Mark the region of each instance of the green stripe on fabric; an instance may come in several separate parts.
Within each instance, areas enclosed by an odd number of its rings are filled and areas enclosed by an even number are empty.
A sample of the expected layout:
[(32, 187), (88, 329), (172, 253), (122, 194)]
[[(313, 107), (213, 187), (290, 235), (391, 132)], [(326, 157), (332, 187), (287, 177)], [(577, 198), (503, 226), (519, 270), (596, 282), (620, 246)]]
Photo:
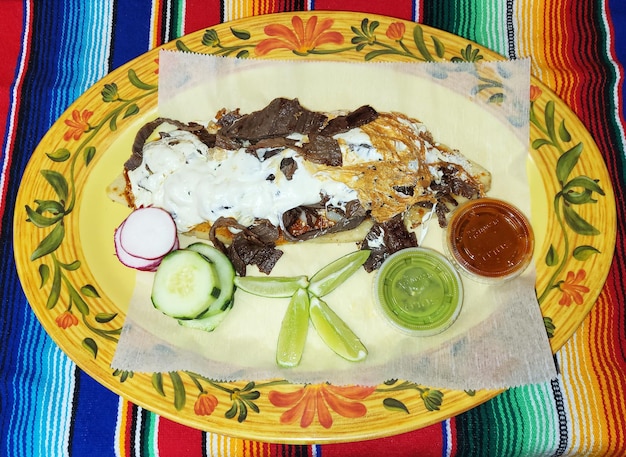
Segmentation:
[(424, 23), (431, 26), (442, 29), (476, 42), (503, 55), (507, 55), (508, 51), (507, 20), (507, 8), (512, 8), (512, 3), (508, 3), (504, 9), (502, 0), (465, 0), (461, 1), (449, 0), (442, 0), (435, 3), (430, 3), (424, 7)]
[(158, 419), (154, 413), (141, 408), (141, 429), (140, 433), (141, 457), (156, 457), (159, 455), (158, 448), (158, 437), (156, 432)]
[(488, 455), (514, 457), (523, 457), (555, 452), (559, 445), (559, 425), (558, 414), (552, 402), (552, 392), (549, 384), (541, 384), (510, 389), (492, 400), (457, 417), (456, 422), (458, 432), (457, 437), (457, 457)]

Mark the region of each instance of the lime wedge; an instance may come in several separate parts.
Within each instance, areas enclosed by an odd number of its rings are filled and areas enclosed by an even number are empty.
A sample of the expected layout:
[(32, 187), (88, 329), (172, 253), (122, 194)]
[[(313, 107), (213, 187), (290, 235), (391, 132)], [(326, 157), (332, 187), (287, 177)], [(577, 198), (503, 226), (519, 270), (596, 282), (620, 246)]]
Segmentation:
[(309, 320), (309, 296), (306, 289), (299, 289), (293, 294), (282, 322), (279, 334), (276, 355), (277, 364), (282, 367), (296, 367), (300, 362), (308, 332)]
[(332, 262), (316, 272), (310, 280), (310, 284), (308, 289), (310, 293), (318, 297), (322, 297), (332, 291), (340, 285), (359, 269), (365, 262), (368, 258), (370, 254), (370, 250), (360, 250), (348, 254)]
[(310, 296), (309, 316), (316, 330), (321, 338), (327, 346), (340, 356), (350, 361), (359, 361), (364, 360), (368, 353), (366, 348), (358, 337), (338, 315), (322, 300), (315, 296)]
[(297, 290), (308, 287), (308, 277), (304, 276), (288, 277), (249, 276), (241, 277), (237, 276), (234, 280), (235, 285), (240, 289), (251, 294), (271, 298), (291, 297)]

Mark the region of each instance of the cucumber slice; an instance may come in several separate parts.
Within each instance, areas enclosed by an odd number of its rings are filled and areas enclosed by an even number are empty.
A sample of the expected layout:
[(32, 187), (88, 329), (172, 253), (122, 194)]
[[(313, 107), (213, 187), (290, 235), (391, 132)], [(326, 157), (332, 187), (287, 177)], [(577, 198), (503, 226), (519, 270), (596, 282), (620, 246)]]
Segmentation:
[(212, 331), (224, 320), (231, 308), (229, 306), (225, 311), (221, 311), (214, 313), (210, 313), (205, 317), (189, 320), (178, 320), (178, 323), (183, 326), (189, 328), (201, 330), (208, 332)]
[(200, 254), (213, 264), (218, 277), (220, 288), (220, 294), (208, 309), (207, 313), (211, 313), (219, 310), (224, 311), (228, 309), (232, 306), (234, 291), (235, 270), (231, 262), (226, 255), (214, 247), (202, 242), (197, 242), (188, 246), (186, 249)]
[(180, 319), (193, 319), (205, 313), (221, 294), (218, 277), (214, 264), (208, 261), (202, 254), (189, 250), (175, 250), (164, 257), (155, 274), (152, 292), (152, 301), (155, 307), (166, 315)]

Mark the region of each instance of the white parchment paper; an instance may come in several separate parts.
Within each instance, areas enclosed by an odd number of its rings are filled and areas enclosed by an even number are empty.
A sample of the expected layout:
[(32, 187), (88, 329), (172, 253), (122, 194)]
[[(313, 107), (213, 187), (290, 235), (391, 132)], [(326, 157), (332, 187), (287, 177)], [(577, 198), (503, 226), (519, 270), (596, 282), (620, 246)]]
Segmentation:
[[(280, 369), (275, 362), (276, 341), (288, 299), (264, 299), (236, 291), (233, 311), (213, 333), (185, 329), (153, 308), (150, 301), (152, 273), (139, 273), (122, 334), (112, 364), (114, 368), (141, 372), (192, 371), (219, 380), (261, 380), (279, 378), (298, 383), (330, 382), (334, 384), (376, 385), (395, 377), (434, 387), (460, 389), (500, 388), (546, 381), (557, 375), (534, 289), (535, 269), (531, 266), (521, 277), (499, 286), (481, 284), (463, 277), (465, 300), (457, 321), (444, 333), (429, 337), (411, 337), (398, 332), (381, 318), (372, 299), (373, 275), (361, 270), (325, 299), (360, 337), (370, 353), (364, 362), (354, 363), (345, 361), (327, 349), (311, 325), (302, 362), (296, 369)], [(351, 110), (367, 103), (379, 111), (398, 111), (425, 122), (437, 140), (459, 150), (491, 171), (493, 180), (489, 196), (510, 201), (530, 216), (531, 198), (526, 172), (528, 153), (529, 64), (528, 60), (476, 63), (368, 63), (243, 60), (165, 51), (160, 54), (159, 115), (186, 121), (211, 119), (221, 108), (240, 108), (242, 113), (260, 109), (276, 97), (298, 98), (304, 107), (320, 111)], [(304, 242), (280, 247), (285, 250), (272, 275), (310, 274), (341, 255), (357, 249), (354, 243), (336, 244)], [(423, 245), (442, 251), (442, 232), (435, 220), (427, 224)], [(542, 221), (532, 220), (535, 230), (543, 230)]]

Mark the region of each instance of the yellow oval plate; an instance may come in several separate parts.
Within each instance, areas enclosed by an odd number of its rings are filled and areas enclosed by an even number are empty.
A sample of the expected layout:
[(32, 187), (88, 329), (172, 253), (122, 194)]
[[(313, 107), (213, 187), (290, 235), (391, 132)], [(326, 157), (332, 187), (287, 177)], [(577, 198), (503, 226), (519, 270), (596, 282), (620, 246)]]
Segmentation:
[[(120, 157), (126, 157), (137, 128), (157, 114), (158, 49), (152, 50), (109, 74), (75, 101), (43, 138), (26, 169), (18, 195), (14, 226), (16, 263), (22, 284), (34, 312), (50, 336), (80, 367), (106, 387), (141, 406), (183, 424), (205, 430), (253, 440), (296, 443), (353, 441), (392, 435), (429, 425), (471, 409), (501, 392), (437, 390), (396, 379), (372, 388), (290, 384), (283, 381), (238, 383), (221, 383), (185, 372), (144, 374), (114, 371), (110, 367), (132, 289), (132, 276), (111, 256), (102, 256), (98, 241), (107, 244), (112, 237), (111, 227), (91, 223), (97, 213), (120, 221), (127, 208), (109, 202), (93, 170), (121, 168)], [(553, 351), (557, 351), (575, 331), (594, 304), (608, 273), (615, 243), (616, 219), (613, 191), (605, 165), (595, 143), (574, 113), (535, 77), (531, 89), (531, 187), (533, 191), (533, 219), (546, 221), (547, 233), (538, 247), (536, 288)], [(309, 12), (252, 17), (192, 33), (163, 47), (228, 56), (297, 59), (421, 61), (504, 59), (497, 54), (465, 39), (422, 25), (381, 16), (338, 12)]]

